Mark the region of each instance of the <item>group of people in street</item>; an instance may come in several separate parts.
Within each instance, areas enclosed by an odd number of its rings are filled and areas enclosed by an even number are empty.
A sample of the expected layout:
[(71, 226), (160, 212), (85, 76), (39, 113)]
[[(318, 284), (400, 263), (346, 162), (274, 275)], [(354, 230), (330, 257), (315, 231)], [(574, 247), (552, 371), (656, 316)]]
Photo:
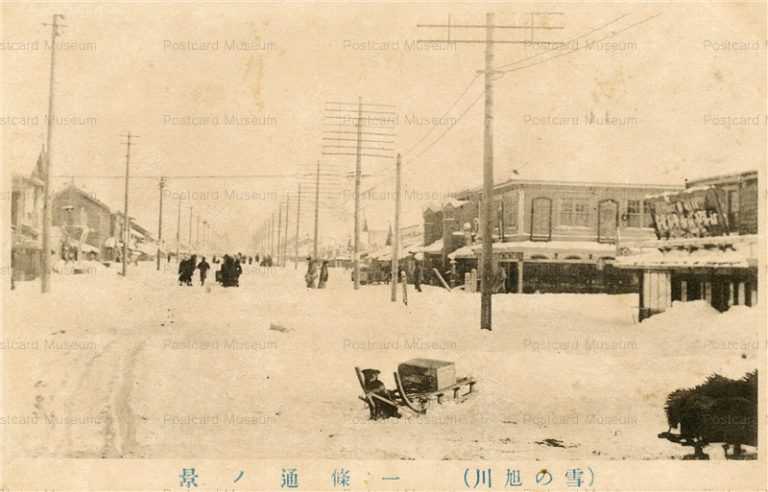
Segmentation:
[(243, 271), (240, 258), (237, 256), (224, 255), (221, 267), (217, 274), (217, 281), (221, 282), (223, 287), (239, 287), (239, 278)]
[(329, 277), (328, 266), (328, 260), (322, 260), (312, 259), (311, 257), (307, 257), (307, 271), (305, 275), (305, 280), (307, 288), (314, 288), (323, 289), (325, 288)]
[[(207, 279), (207, 273), (212, 268), (203, 255), (198, 263), (197, 255), (193, 254), (180, 260), (178, 267), (178, 279), (179, 285), (188, 286), (193, 286), (193, 279), (196, 269), (199, 273), (200, 286), (204, 286)], [(221, 267), (216, 273), (216, 281), (220, 282), (224, 287), (239, 286), (239, 278), (243, 271), (241, 264), (241, 257), (239, 254), (234, 256), (226, 255), (220, 260), (214, 256), (212, 261), (216, 264), (221, 261)]]
[(195, 270), (199, 270), (199, 275), (200, 285), (203, 286), (207, 278), (207, 273), (210, 268), (210, 264), (207, 262), (205, 257), (201, 257), (199, 264), (197, 261), (197, 255), (191, 255), (190, 257), (182, 259), (178, 264), (179, 285), (191, 286)]

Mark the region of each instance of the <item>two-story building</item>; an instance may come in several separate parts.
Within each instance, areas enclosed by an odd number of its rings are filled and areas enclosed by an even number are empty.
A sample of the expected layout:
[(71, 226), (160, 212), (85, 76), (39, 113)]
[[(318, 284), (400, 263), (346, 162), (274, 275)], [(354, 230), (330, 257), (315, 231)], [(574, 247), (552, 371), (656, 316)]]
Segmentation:
[[(648, 194), (681, 190), (681, 186), (639, 184), (553, 181), (512, 179), (494, 186), (495, 211), (493, 237), (494, 264), (503, 269), (505, 280), (501, 290), (505, 292), (580, 292), (629, 291), (636, 281), (635, 276), (612, 268), (618, 246), (624, 241), (653, 237), (653, 224), (649, 208), (644, 199)], [(462, 284), (470, 271), (477, 270), (482, 238), (480, 232), (482, 196), (482, 188), (476, 188), (457, 193), (438, 210), (431, 206), (424, 213), (425, 241), (433, 240), (423, 250), (431, 265), (451, 272), (454, 284)]]
[(51, 209), (52, 225), (58, 229), (61, 235), (61, 256), (73, 259), (106, 259), (104, 247), (105, 243), (111, 234), (111, 212), (108, 206), (97, 198), (93, 193), (83, 190), (72, 183), (53, 195)]
[[(128, 237), (127, 251), (130, 257), (138, 259), (146, 259), (155, 256), (157, 252), (157, 245), (154, 238), (149, 230), (136, 223), (133, 217), (129, 216), (130, 227)], [(109, 247), (111, 256), (115, 259), (121, 257), (124, 231), (124, 214), (121, 212), (113, 212), (111, 218), (111, 236), (106, 243)]]
[(40, 272), (41, 239), (43, 212), (43, 165), (44, 153), (41, 152), (34, 170), (30, 175), (13, 174), (12, 179), (11, 204), (12, 270), (13, 281), (36, 279)]
[(653, 240), (636, 243), (630, 246), (643, 250), (644, 254), (630, 254), (618, 258), (615, 266), (621, 269), (639, 272), (639, 319), (643, 319), (667, 309), (676, 301), (704, 300), (722, 312), (734, 305), (755, 306), (758, 302), (758, 175), (755, 170), (688, 181), (684, 190), (677, 193), (665, 193), (647, 197), (654, 221), (656, 236)]

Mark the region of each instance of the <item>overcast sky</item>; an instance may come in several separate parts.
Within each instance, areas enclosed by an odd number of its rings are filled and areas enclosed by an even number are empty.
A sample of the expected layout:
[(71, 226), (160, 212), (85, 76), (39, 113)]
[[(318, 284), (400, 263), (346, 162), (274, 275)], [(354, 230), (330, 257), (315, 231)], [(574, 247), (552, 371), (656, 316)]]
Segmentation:
[[(118, 210), (122, 208), (123, 180), (124, 158), (123, 133), (139, 134), (132, 152), (131, 215), (151, 231), (157, 229), (157, 181), (147, 176), (169, 175), (165, 236), (175, 236), (178, 196), (185, 198), (182, 231), (186, 231), (189, 205), (242, 247), (288, 191), (294, 193), (290, 222), (294, 222), (297, 174), (312, 172), (318, 158), (326, 169), (343, 174), (354, 170), (354, 157), (321, 157), (324, 102), (365, 100), (396, 106), (394, 148), (404, 154), (405, 224), (417, 223), (426, 201), (482, 182), (482, 88), (483, 46), (477, 43), (414, 49), (417, 38), (445, 38), (446, 29), (418, 29), (417, 23), (483, 23), (486, 10), (494, 11), (497, 24), (527, 24), (529, 10), (564, 12), (539, 20), (565, 29), (536, 32), (535, 39), (571, 42), (554, 57), (542, 48), (503, 43), (494, 47), (497, 68), (529, 57), (495, 80), (494, 128), (496, 180), (501, 181), (517, 169), (519, 178), (681, 184), (682, 179), (762, 167), (765, 161), (766, 101), (766, 38), (764, 5), (686, 4), (500, 4), (346, 5), (150, 4), (6, 4), (2, 6), (3, 161), (13, 172), (30, 172), (45, 138), (49, 63), (48, 28), (42, 25), (55, 12), (66, 16), (57, 54), (55, 112), (62, 121), (54, 128), (53, 161), (55, 175), (75, 175), (75, 182)], [(376, 194), (363, 201), (370, 228), (387, 228), (392, 213), (393, 159), (363, 159), (364, 189), (378, 184)], [(325, 233), (344, 239), (351, 233), (351, 180), (342, 177), (326, 182), (321, 219)], [(528, 31), (508, 29), (496, 32), (497, 40), (531, 39)], [(452, 29), (451, 38), (482, 39), (481, 29)], [(303, 195), (303, 232), (311, 231), (310, 195)], [(223, 176), (216, 179), (182, 179), (201, 175)], [(441, 118), (465, 90), (465, 94), (445, 118)]]

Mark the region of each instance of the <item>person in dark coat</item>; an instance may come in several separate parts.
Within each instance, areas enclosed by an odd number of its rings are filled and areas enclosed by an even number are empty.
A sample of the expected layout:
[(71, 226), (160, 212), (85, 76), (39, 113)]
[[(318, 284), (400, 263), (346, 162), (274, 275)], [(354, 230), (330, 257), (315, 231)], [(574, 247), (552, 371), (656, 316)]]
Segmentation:
[(420, 262), (417, 261), (415, 265), (414, 276), (414, 287), (417, 292), (421, 292), (421, 284), (423, 280), (423, 268)]
[(197, 263), (197, 256), (193, 254), (187, 262), (185, 270), (185, 281), (187, 286), (192, 286), (192, 280)]
[(307, 257), (307, 271), (305, 274), (305, 280), (307, 288), (315, 288), (315, 280), (317, 276), (316, 267), (315, 261), (311, 257)]
[(328, 280), (329, 275), (328, 268), (328, 261), (324, 260), (322, 263), (319, 275), (318, 282), (318, 289), (324, 289)]
[(197, 266), (198, 271), (199, 269), (200, 283), (202, 287), (204, 285), (207, 277), (207, 271), (210, 269), (210, 265), (206, 261), (205, 257), (202, 257), (200, 262)]
[(187, 265), (188, 259), (185, 258), (180, 260), (178, 267), (178, 277), (179, 285), (183, 285), (186, 284), (186, 278)]
[[(376, 369), (363, 369), (362, 372), (364, 379), (364, 388), (366, 392), (375, 394), (391, 401), (394, 398), (392, 394), (378, 378), (380, 371)], [(383, 419), (392, 417), (401, 418), (398, 408), (372, 397), (374, 405), (374, 419)]]
[(236, 258), (234, 259), (233, 270), (233, 278), (234, 286), (239, 287), (239, 278), (242, 273), (243, 270), (241, 264), (240, 259)]
[(232, 283), (233, 263), (232, 259), (229, 255), (225, 254), (223, 257), (221, 266), (220, 270), (221, 274), (221, 282), (223, 287), (229, 287), (233, 285)]

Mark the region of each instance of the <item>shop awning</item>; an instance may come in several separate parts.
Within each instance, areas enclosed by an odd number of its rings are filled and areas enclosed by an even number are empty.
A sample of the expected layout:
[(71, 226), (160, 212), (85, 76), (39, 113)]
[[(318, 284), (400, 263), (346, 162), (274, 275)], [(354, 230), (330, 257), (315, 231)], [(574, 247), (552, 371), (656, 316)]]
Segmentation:
[(689, 251), (683, 250), (674, 250), (667, 252), (661, 252), (657, 251), (650, 253), (620, 257), (614, 263), (614, 267), (633, 269), (659, 269), (684, 268), (750, 268), (750, 259), (738, 251), (704, 250)]
[(722, 236), (714, 237), (648, 241), (645, 245), (654, 249), (645, 249), (645, 253), (619, 257), (613, 265), (619, 268), (636, 269), (665, 269), (688, 268), (748, 268), (757, 266), (757, 256), (758, 244), (756, 235), (745, 235), (743, 236)]
[[(519, 241), (515, 242), (497, 242), (492, 245), (494, 255), (515, 255), (526, 260), (591, 260), (606, 259), (613, 260), (616, 255), (616, 246), (612, 244), (584, 241), (548, 241), (544, 242), (532, 241)], [(480, 254), (482, 247), (481, 243), (460, 248), (448, 255), (449, 259), (476, 259)]]

